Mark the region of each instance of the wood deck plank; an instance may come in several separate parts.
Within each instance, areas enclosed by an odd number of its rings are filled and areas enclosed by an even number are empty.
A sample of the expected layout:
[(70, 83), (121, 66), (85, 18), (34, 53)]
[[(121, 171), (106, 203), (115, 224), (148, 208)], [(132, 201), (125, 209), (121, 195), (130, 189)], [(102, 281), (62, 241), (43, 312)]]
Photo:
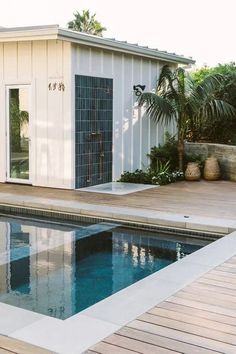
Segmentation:
[(106, 343), (102, 341), (95, 346), (90, 348), (91, 352), (95, 351), (95, 353), (104, 354), (127, 354), (138, 353), (137, 351), (133, 350), (126, 349), (119, 346), (110, 344), (111, 343)]
[(223, 307), (220, 305), (211, 304), (209, 300), (209, 302), (197, 301), (197, 299), (194, 299), (189, 296), (178, 296), (178, 292), (176, 295), (168, 299), (167, 301), (170, 301), (176, 303), (185, 305), (199, 309), (200, 309), (225, 315), (234, 318), (236, 317), (236, 310), (232, 310), (229, 308)]
[(182, 312), (182, 308), (181, 307), (180, 312), (176, 311), (176, 305), (172, 310), (161, 307), (156, 307), (147, 312), (150, 314), (167, 318), (172, 319), (183, 322), (187, 324), (193, 324), (201, 327), (219, 331), (231, 334), (236, 335), (236, 328), (235, 326), (231, 326), (224, 323), (219, 322), (209, 319), (197, 316), (196, 315), (194, 311), (194, 317), (193, 315), (193, 311), (191, 311), (187, 314)]
[(127, 326), (131, 328), (137, 329), (162, 336), (180, 341), (184, 341), (186, 343), (197, 346), (205, 348), (211, 350), (225, 353), (227, 351), (228, 354), (235, 354), (235, 346), (221, 342), (211, 339), (199, 336), (194, 334), (183, 332), (179, 330), (174, 329), (165, 327), (150, 323), (145, 322), (138, 320), (136, 320), (127, 325)]
[(220, 266), (216, 268), (216, 270), (223, 271), (224, 271), (230, 274), (233, 273), (231, 274), (236, 274), (236, 269), (233, 267)]
[(137, 319), (139, 320), (169, 328), (196, 335), (201, 337), (208, 338), (218, 341), (230, 344), (236, 345), (236, 338), (234, 335), (219, 331), (215, 329), (210, 329), (200, 325), (201, 324), (196, 324), (188, 323), (171, 318), (158, 316), (159, 315), (154, 315), (147, 313), (144, 314)]
[(0, 347), (5, 350), (15, 353), (20, 354), (53, 354), (53, 352), (47, 350), (30, 344), (24, 342), (13, 338), (1, 335), (0, 336)]
[(143, 353), (156, 354), (156, 353), (161, 354), (167, 354), (182, 353), (175, 350), (171, 350), (166, 348), (164, 348), (159, 345), (153, 344), (149, 342), (149, 343), (139, 340), (125, 336), (114, 334), (105, 339), (104, 342), (107, 343), (131, 350), (135, 350), (139, 353)]
[(180, 341), (172, 339), (172, 338), (165, 337), (155, 334), (149, 333), (147, 332), (134, 329), (132, 328), (124, 327), (117, 332), (117, 333), (123, 336), (125, 336), (145, 342), (150, 343), (155, 345), (159, 345), (167, 349), (173, 350), (179, 352), (190, 354), (200, 353), (209, 354), (215, 353), (215, 351), (208, 350), (205, 348), (200, 347), (189, 344), (184, 342), (184, 339)]
[[(193, 285), (194, 286), (189, 286), (185, 287), (182, 291), (187, 293), (196, 294), (202, 296), (210, 297), (213, 298), (230, 302), (235, 302), (236, 304), (236, 291), (235, 291), (231, 289), (231, 290), (232, 292), (231, 294), (221, 293), (211, 289), (204, 289), (203, 286), (196, 287)], [(230, 290), (230, 289), (226, 289), (226, 290)]]
[[(224, 278), (226, 277), (230, 279), (228, 280), (231, 280), (236, 279), (236, 275), (231, 273), (232, 274), (227, 273), (229, 272), (219, 271), (215, 269), (214, 269), (210, 272), (209, 276), (211, 276), (215, 275), (220, 276)], [(206, 276), (208, 274), (207, 272)]]
[(230, 282), (230, 283), (226, 281), (220, 280), (222, 281), (217, 280), (213, 280), (207, 277), (203, 277), (199, 279), (198, 282), (201, 283), (209, 284), (221, 287), (230, 289), (235, 290), (236, 290), (236, 284)]
[(230, 276), (228, 272), (225, 272), (217, 271), (217, 274), (216, 272), (209, 274), (207, 274), (200, 279), (207, 279), (214, 280), (225, 283), (236, 284), (236, 275), (232, 274), (231, 272)]
[(15, 352), (9, 351), (2, 348), (0, 348), (0, 354), (15, 354)]
[(206, 304), (179, 298), (177, 297), (172, 297), (171, 299), (167, 299), (165, 303), (171, 303), (175, 305), (183, 305), (183, 307), (188, 308), (189, 308), (190, 311), (199, 313), (203, 316), (203, 314), (207, 314), (211, 315), (211, 318), (216, 317), (214, 318), (219, 318), (219, 321), (231, 325), (235, 325), (235, 317), (230, 316), (227, 314), (221, 312), (218, 308), (214, 306), (210, 306)]
[(191, 285), (191, 289), (192, 288), (203, 290), (207, 290), (212, 293), (222, 294), (234, 296), (236, 295), (235, 290), (226, 288), (213, 285), (209, 284), (202, 283), (198, 283), (197, 281)]

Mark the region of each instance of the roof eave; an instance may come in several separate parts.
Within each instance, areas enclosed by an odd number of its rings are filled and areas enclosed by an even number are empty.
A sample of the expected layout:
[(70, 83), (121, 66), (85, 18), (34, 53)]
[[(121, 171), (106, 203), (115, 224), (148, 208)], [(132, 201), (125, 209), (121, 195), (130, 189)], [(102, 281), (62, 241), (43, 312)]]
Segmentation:
[(193, 64), (196, 62), (190, 58), (189, 58), (157, 50), (128, 43), (91, 35), (81, 33), (66, 29), (59, 28), (59, 25), (42, 26), (24, 27), (0, 29), (0, 42), (28, 41), (57, 39), (67, 41), (78, 44), (90, 46), (107, 50), (125, 53), (145, 57), (151, 59), (163, 61), (178, 64)]
[(159, 51), (130, 44), (112, 40), (101, 37), (95, 36), (89, 36), (85, 34), (79, 33), (75, 33), (72, 31), (64, 30), (60, 28), (58, 30), (58, 39), (64, 40), (68, 40), (74, 43), (79, 44), (87, 45), (104, 49), (116, 51), (134, 55), (140, 55), (147, 58), (170, 62), (174, 63), (185, 64), (193, 64), (196, 62), (192, 59), (177, 55)]
[(26, 27), (10, 28), (5, 30), (4, 28), (0, 30), (0, 42), (4, 42), (25, 41), (40, 40), (57, 39), (58, 37), (58, 30), (59, 26), (57, 25), (53, 25), (49, 26), (42, 26)]

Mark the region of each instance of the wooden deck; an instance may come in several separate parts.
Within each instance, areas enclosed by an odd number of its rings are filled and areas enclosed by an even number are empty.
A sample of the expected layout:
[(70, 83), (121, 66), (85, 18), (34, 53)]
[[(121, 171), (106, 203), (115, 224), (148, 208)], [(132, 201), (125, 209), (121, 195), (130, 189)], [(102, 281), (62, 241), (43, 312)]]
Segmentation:
[(165, 301), (160, 304), (116, 332), (88, 350), (85, 354), (92, 354), (96, 353), (105, 354), (110, 354), (153, 353), (157, 354), (174, 353), (186, 353), (190, 354), (199, 353), (209, 354), (212, 353), (236, 353), (236, 255), (222, 265), (209, 272)]
[(53, 352), (47, 350), (27, 343), (18, 340), (5, 336), (0, 335), (0, 354), (13, 354), (11, 353), (18, 354), (53, 354)]
[(18, 195), (56, 199), (75, 201), (92, 204), (137, 208), (172, 213), (178, 213), (190, 215), (211, 217), (216, 218), (220, 217), (223, 219), (235, 219), (236, 211), (236, 182), (224, 181), (219, 181), (209, 182), (202, 180), (199, 182), (190, 182), (184, 181), (175, 183), (158, 188), (154, 188), (143, 191), (125, 195), (116, 195), (86, 192), (71, 190), (64, 190), (49, 188), (36, 187), (13, 184), (0, 184), (0, 193), (9, 193), (14, 195)]

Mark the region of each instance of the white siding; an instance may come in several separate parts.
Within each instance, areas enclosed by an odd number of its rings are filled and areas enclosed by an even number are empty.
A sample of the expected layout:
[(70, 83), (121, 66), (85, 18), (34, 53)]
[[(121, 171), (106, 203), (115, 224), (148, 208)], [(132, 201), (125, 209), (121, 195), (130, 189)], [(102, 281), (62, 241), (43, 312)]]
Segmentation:
[[(74, 188), (73, 167), (74, 157), (72, 137), (73, 133), (71, 115), (72, 108), (71, 95), (71, 44), (67, 42), (52, 40), (46, 41), (35, 41), (17, 42), (0, 44), (0, 98), (2, 103), (0, 108), (2, 118), (0, 124), (0, 139), (5, 142), (4, 146), (0, 149), (0, 182), (6, 181), (6, 118), (5, 95), (7, 86), (12, 85), (28, 84), (31, 88), (31, 114), (30, 118), (31, 130), (31, 167), (32, 173), (31, 180), (33, 185), (64, 188)], [(50, 82), (63, 82), (65, 86), (65, 91), (53, 90), (49, 91), (48, 86)]]
[(164, 127), (155, 124), (145, 117), (141, 108), (137, 107), (136, 102), (137, 98), (134, 94), (133, 89), (133, 85), (141, 84), (146, 85), (145, 91), (150, 91), (155, 88), (157, 78), (162, 64), (156, 61), (142, 58), (136, 56), (109, 52), (80, 46), (73, 45), (73, 71), (72, 75), (84, 75), (111, 78), (113, 79), (113, 180), (118, 179), (124, 170), (132, 171), (138, 168), (144, 168), (148, 166), (148, 159), (146, 155), (150, 152), (151, 147), (164, 142)]
[[(146, 85), (146, 92), (154, 88), (162, 64), (156, 61), (137, 56), (88, 47), (58, 40), (34, 41), (0, 43), (0, 117), (0, 138), (3, 143), (0, 150), (0, 182), (6, 182), (6, 172), (7, 158), (6, 147), (7, 143), (6, 130), (6, 87), (10, 85), (27, 84), (31, 86), (31, 167), (32, 174), (31, 179), (32, 185), (63, 188), (75, 188), (75, 96), (74, 81), (75, 75), (85, 75), (109, 78), (113, 78), (113, 180), (117, 180), (125, 169), (130, 171), (148, 166), (147, 154), (152, 146), (163, 143), (164, 129), (161, 125), (156, 125), (143, 115), (143, 110), (136, 103), (137, 99), (133, 91), (133, 85), (141, 84)], [(65, 86), (65, 91), (49, 90), (48, 85), (55, 82), (63, 82)], [(169, 128), (174, 133), (174, 125)]]

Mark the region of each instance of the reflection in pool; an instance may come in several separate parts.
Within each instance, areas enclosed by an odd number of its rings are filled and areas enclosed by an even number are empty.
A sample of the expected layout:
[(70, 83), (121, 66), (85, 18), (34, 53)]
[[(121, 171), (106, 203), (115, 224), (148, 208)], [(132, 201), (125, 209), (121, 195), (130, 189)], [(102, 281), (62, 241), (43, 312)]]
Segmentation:
[(150, 232), (130, 230), (117, 227), (117, 225), (108, 223), (101, 223), (94, 225), (69, 226), (34, 222), (0, 218), (0, 301), (12, 305), (61, 319), (65, 319), (75, 314), (122, 289), (155, 272), (190, 253), (194, 252), (209, 242), (190, 238), (155, 234)]

